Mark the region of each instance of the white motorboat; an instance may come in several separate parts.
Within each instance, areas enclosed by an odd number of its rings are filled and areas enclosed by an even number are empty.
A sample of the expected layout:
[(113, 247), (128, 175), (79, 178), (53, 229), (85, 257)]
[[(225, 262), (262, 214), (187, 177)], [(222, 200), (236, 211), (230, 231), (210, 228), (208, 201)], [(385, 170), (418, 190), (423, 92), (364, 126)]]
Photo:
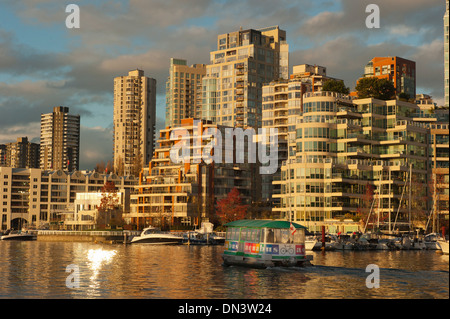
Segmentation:
[(2, 240), (22, 241), (28, 241), (36, 239), (36, 236), (28, 232), (26, 232), (18, 230), (7, 230), (0, 238)]
[(172, 234), (169, 232), (164, 232), (157, 228), (151, 226), (144, 229), (140, 235), (133, 238), (130, 243), (135, 243), (158, 244), (183, 244), (183, 237)]
[(318, 243), (318, 240), (314, 238), (307, 238), (305, 241), (305, 250), (308, 251), (312, 251), (317, 243)]
[(449, 241), (444, 239), (439, 239), (437, 242), (441, 249), (443, 253), (444, 254), (448, 255), (449, 253)]

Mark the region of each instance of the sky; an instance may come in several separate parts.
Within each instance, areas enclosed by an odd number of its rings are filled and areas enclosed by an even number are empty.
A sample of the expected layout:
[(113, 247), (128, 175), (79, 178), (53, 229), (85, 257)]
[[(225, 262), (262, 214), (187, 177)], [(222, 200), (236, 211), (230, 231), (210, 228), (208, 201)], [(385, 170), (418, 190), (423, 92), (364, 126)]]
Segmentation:
[[(216, 50), (217, 35), (244, 29), (255, 29), (277, 25), (288, 33), (290, 71), (297, 64), (315, 64), (327, 67), (327, 75), (344, 80), (346, 85), (353, 89), (357, 79), (363, 75), (365, 64), (376, 56), (399, 56), (416, 62), (417, 92), (431, 95), (439, 105), (443, 105), (444, 96), (443, 18), (445, 7), (445, 0), (196, 0), (73, 0), (69, 2), (58, 0), (0, 0), (0, 144), (16, 141), (18, 137), (26, 137), (39, 144), (40, 114), (52, 112), (54, 106), (69, 106), (71, 114), (79, 114), (81, 118), (80, 169), (93, 169), (98, 162), (112, 160), (113, 116), (113, 77), (127, 75), (129, 70), (138, 68), (144, 70), (146, 76), (157, 79), (157, 105), (156, 120), (157, 130), (164, 127), (165, 101), (165, 83), (168, 77), (170, 57), (186, 59), (188, 64), (209, 63), (209, 52)], [(66, 6), (71, 3), (78, 5), (80, 12), (80, 28), (66, 28), (66, 19), (71, 13), (66, 13)], [(365, 13), (368, 4), (376, 4), (380, 10), (380, 28), (367, 28), (365, 22), (370, 13)]]

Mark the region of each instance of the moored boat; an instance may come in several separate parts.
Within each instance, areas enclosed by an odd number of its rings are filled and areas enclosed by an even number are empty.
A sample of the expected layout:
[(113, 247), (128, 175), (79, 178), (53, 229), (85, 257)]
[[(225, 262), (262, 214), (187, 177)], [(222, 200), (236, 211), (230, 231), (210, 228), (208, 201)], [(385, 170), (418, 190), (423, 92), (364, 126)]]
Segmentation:
[(18, 241), (26, 241), (35, 240), (36, 236), (26, 231), (14, 230), (7, 230), (0, 238), (1, 240)]
[(225, 241), (225, 237), (220, 236), (215, 232), (205, 233), (198, 231), (189, 231), (183, 235), (183, 241), (185, 244), (200, 245), (223, 245)]
[(225, 237), (219, 235), (213, 231), (213, 224), (208, 222), (202, 222), (201, 228), (193, 231), (189, 231), (183, 235), (183, 241), (185, 244), (200, 245), (223, 245), (225, 242)]
[(305, 242), (305, 227), (296, 223), (292, 223), (288, 221), (272, 220), (239, 220), (224, 224), (227, 228), (225, 244), (225, 248), (222, 256), (225, 266), (232, 265), (237, 265), (264, 268), (276, 266), (300, 266), (309, 264), (312, 256), (306, 255)]
[(140, 235), (133, 238), (130, 243), (134, 243), (157, 244), (182, 244), (183, 240), (183, 237), (172, 234), (168, 232), (164, 232), (157, 228), (151, 226), (144, 229)]

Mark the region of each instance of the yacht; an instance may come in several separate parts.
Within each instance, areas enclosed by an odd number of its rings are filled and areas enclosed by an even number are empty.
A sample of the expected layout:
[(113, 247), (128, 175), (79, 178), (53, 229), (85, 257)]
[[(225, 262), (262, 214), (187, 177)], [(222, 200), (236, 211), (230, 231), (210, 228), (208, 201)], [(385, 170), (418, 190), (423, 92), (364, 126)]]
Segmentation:
[(8, 229), (10, 230), (6, 230), (4, 234), (0, 237), (1, 240), (5, 240), (22, 241), (28, 241), (36, 239), (36, 236), (26, 231), (14, 230)]
[(130, 243), (136, 243), (159, 244), (182, 244), (183, 238), (180, 236), (175, 235), (168, 232), (164, 232), (157, 228), (151, 226), (144, 229), (140, 235), (133, 238)]

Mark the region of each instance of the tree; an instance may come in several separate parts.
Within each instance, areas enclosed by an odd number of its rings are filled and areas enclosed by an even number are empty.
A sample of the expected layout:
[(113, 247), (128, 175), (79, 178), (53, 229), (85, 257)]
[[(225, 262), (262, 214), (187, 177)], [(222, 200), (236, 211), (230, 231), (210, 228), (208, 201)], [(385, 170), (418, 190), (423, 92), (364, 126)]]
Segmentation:
[(131, 175), (136, 176), (134, 177), (139, 177), (140, 174), (143, 167), (143, 157), (141, 152), (139, 148), (138, 151), (134, 158), (132, 162), (131, 171)]
[(351, 92), (350, 91), (349, 87), (346, 87), (344, 83), (344, 81), (331, 79), (325, 82), (322, 88), (322, 91), (336, 92), (337, 93), (348, 94)]
[(114, 182), (110, 181), (105, 183), (101, 190), (102, 194), (101, 198), (100, 203), (97, 208), (98, 210), (97, 225), (102, 225), (119, 226), (123, 225), (122, 212), (119, 206), (119, 197), (117, 193), (117, 189)]
[(120, 155), (117, 159), (117, 162), (114, 168), (114, 171), (117, 175), (122, 176), (124, 175), (124, 162), (122, 157)]
[(238, 191), (237, 188), (233, 188), (227, 196), (227, 197), (217, 202), (217, 214), (220, 220), (224, 224), (233, 221), (245, 218), (247, 213), (248, 205), (241, 205), (242, 200)]
[(395, 95), (395, 88), (392, 82), (386, 79), (380, 79), (376, 77), (367, 77), (359, 80), (355, 88), (360, 99), (365, 98), (374, 98), (384, 100), (394, 99)]
[(95, 171), (99, 173), (103, 173), (105, 170), (105, 166), (106, 168), (104, 161), (100, 161), (102, 162), (97, 163), (95, 167)]

